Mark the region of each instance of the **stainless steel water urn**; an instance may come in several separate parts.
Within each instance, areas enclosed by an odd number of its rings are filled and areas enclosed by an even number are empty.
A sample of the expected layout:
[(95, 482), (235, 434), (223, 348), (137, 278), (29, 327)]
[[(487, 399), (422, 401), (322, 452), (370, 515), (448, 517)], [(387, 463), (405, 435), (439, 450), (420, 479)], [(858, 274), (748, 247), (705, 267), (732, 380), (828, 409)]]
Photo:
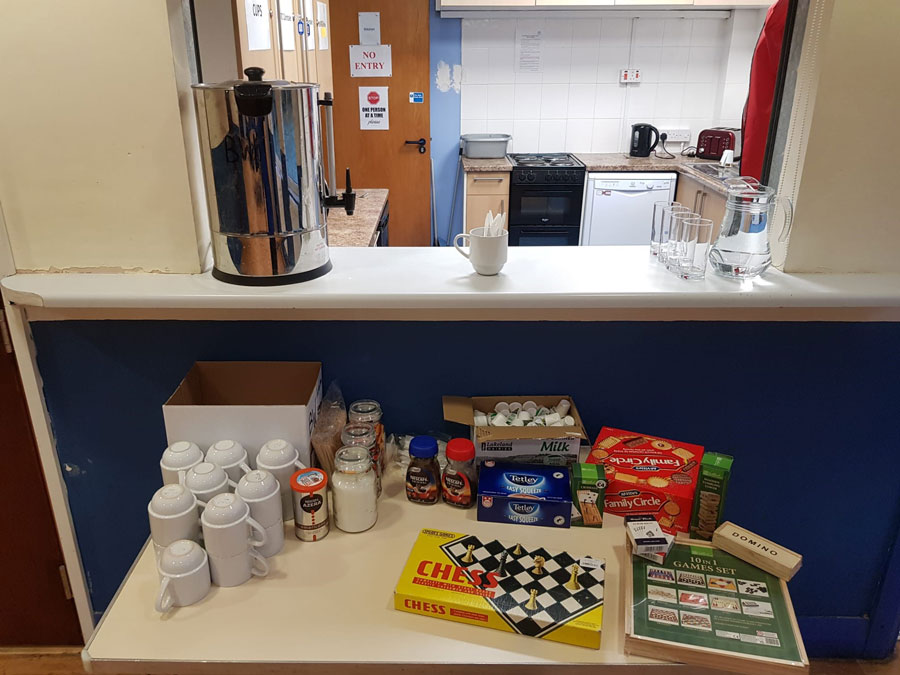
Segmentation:
[(246, 68), (247, 80), (194, 85), (194, 90), (214, 260), (213, 276), (223, 281), (249, 285), (277, 285), (309, 280), (326, 274), (331, 268), (326, 231), (326, 208), (339, 205), (352, 214), (355, 197), (348, 184), (343, 197), (327, 197), (322, 167), (322, 142), (320, 134), (318, 85), (263, 80), (262, 68)]

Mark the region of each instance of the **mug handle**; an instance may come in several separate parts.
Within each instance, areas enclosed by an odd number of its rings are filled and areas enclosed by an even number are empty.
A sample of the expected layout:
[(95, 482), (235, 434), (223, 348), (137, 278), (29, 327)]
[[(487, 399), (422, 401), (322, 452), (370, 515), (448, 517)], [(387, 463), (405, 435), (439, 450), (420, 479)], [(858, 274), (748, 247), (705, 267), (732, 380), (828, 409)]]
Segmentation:
[(247, 521), (252, 530), (256, 530), (259, 534), (261, 538), (258, 540), (252, 538), (252, 533), (249, 542), (251, 546), (257, 548), (265, 545), (267, 541), (267, 537), (264, 528), (254, 519), (248, 516)]
[(299, 459), (294, 461), (294, 465), (297, 469), (302, 470), (309, 468), (305, 465), (299, 460)]
[(166, 613), (173, 607), (174, 599), (169, 589), (169, 585), (171, 581), (170, 577), (164, 575), (159, 593), (156, 600), (155, 607), (156, 611), (160, 613)]
[(459, 233), (454, 237), (453, 244), (455, 249), (463, 256), (468, 259), (470, 258), (470, 254), (464, 251), (460, 246), (459, 242), (460, 238), (469, 238), (472, 236), (468, 233)]
[(243, 462), (239, 463), (239, 467), (244, 474), (250, 473), (252, 470), (247, 463)]
[(182, 470), (180, 470), (176, 473), (178, 473), (178, 483), (184, 487), (185, 483), (186, 471)]
[[(253, 558), (253, 562), (251, 566), (251, 575), (262, 577), (266, 576), (269, 572), (269, 565), (265, 558), (255, 550), (251, 548), (249, 551), (251, 558)], [(260, 566), (256, 566), (258, 562)]]
[(232, 490), (233, 492), (237, 487), (238, 483), (234, 481), (229, 478), (226, 478), (228, 484)]

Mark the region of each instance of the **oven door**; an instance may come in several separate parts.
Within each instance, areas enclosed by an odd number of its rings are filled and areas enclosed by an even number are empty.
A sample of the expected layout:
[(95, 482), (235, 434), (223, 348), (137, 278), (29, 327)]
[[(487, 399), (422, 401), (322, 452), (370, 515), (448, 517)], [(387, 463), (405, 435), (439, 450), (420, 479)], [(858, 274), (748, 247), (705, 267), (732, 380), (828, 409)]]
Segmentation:
[(579, 226), (542, 226), (510, 225), (509, 230), (509, 246), (577, 246), (579, 242)]
[(582, 205), (583, 185), (578, 185), (562, 188), (557, 185), (512, 185), (510, 192), (509, 225), (580, 225)]

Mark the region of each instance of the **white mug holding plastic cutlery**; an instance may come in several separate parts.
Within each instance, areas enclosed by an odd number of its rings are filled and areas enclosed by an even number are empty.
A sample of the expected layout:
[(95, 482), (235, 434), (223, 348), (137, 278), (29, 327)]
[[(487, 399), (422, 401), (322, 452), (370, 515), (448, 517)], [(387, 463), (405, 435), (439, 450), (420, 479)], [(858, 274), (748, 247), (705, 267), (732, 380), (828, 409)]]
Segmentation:
[[(507, 260), (508, 248), (508, 232), (501, 227), (496, 235), (491, 233), (498, 231), (491, 228), (474, 228), (468, 233), (459, 233), (454, 240), (454, 246), (458, 252), (469, 260), (478, 274), (489, 276), (496, 275), (501, 271)], [(459, 243), (463, 240), (468, 240), (469, 252), (465, 251)]]

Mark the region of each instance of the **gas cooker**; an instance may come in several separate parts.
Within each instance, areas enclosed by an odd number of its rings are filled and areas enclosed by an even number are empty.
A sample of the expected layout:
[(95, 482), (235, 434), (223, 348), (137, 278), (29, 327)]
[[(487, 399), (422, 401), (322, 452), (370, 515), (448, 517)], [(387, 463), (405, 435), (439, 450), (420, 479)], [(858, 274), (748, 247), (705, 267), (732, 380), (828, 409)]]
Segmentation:
[(585, 167), (578, 159), (567, 153), (544, 153), (540, 154), (510, 154), (509, 158), (513, 166), (511, 174), (511, 183), (516, 184), (583, 184), (584, 180)]

